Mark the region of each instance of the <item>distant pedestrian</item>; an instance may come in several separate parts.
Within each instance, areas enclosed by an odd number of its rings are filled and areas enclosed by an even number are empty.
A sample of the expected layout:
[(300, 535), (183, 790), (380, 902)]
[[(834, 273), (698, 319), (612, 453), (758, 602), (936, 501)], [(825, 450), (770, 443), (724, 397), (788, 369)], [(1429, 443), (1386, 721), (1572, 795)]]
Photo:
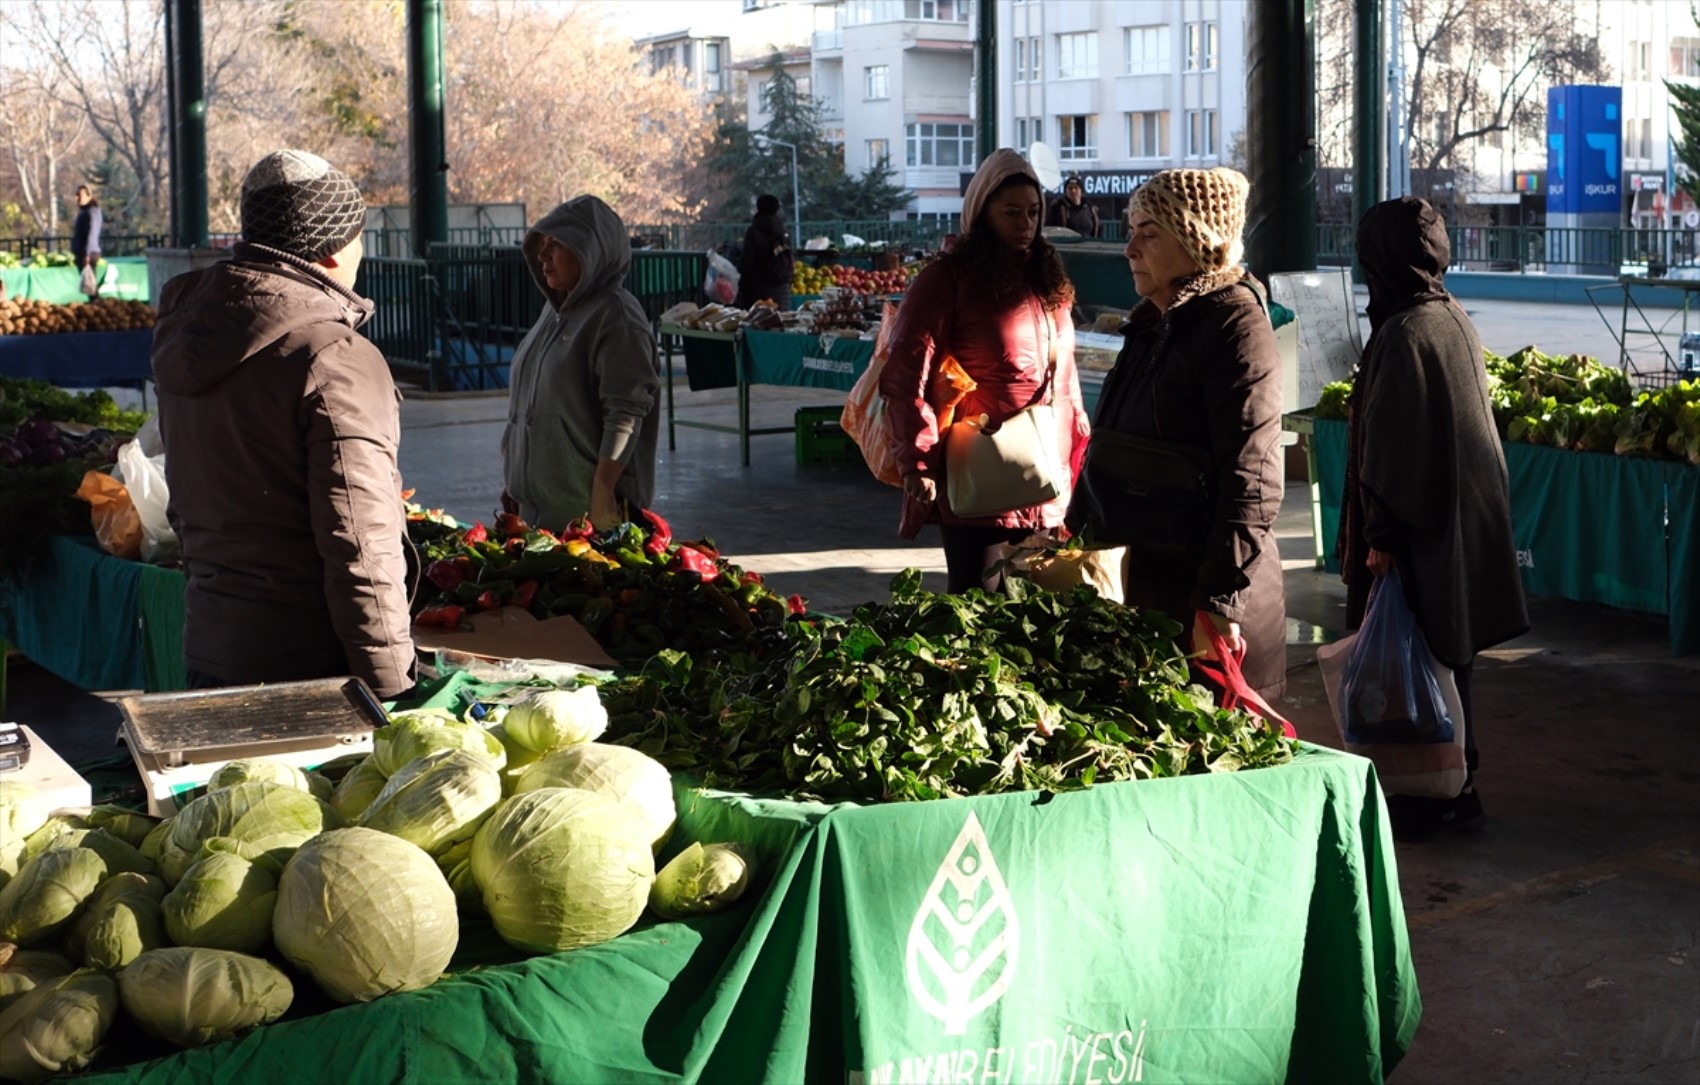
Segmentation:
[(1347, 626), (1358, 629), (1363, 620), (1372, 583), (1396, 568), (1428, 647), (1454, 674), (1464, 714), (1467, 776), (1462, 793), (1453, 799), (1389, 796), (1393, 832), (1398, 839), (1422, 839), (1479, 823), (1484, 816), (1473, 778), (1479, 762), (1471, 700), (1471, 677), (1475, 653), (1524, 633), (1529, 624), (1510, 520), (1507, 467), (1491, 412), (1481, 343), (1469, 318), (1443, 288), (1451, 253), (1444, 220), (1425, 200), (1405, 197), (1377, 204), (1367, 212), (1357, 228), (1357, 252), (1369, 289), (1370, 341), (1366, 344), (1349, 404), (1348, 451), (1340, 541), (1343, 576), (1348, 586)]
[(1046, 226), (1067, 228), (1086, 238), (1096, 238), (1099, 222), (1097, 210), (1084, 202), (1084, 181), (1079, 175), (1066, 178), (1062, 196), (1052, 202), (1046, 222)]
[(91, 297), (98, 296), (98, 281), (97, 268), (101, 255), (101, 235), (103, 216), (99, 202), (87, 185), (79, 185), (74, 195), (79, 209), (73, 225), (72, 252), (75, 267), (82, 271), (81, 282), (83, 293)]
[(779, 199), (769, 193), (758, 196), (755, 215), (745, 235), (738, 264), (740, 279), (734, 306), (746, 309), (761, 300), (772, 300), (780, 310), (790, 309), (792, 276), (794, 263), (792, 243), (779, 212)]

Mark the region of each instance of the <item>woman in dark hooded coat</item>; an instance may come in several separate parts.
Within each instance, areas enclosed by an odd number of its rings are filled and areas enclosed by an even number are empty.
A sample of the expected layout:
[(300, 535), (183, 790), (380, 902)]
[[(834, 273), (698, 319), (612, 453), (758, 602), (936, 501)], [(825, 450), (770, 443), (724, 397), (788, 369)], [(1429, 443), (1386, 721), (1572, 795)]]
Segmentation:
[(738, 308), (748, 308), (763, 300), (772, 300), (780, 310), (789, 310), (791, 301), (791, 286), (794, 260), (791, 240), (779, 214), (780, 204), (776, 196), (764, 194), (757, 199), (757, 211), (744, 237), (739, 264), (739, 287), (734, 303)]
[(1357, 252), (1369, 289), (1372, 334), (1362, 357), (1350, 402), (1347, 473), (1339, 544), (1348, 595), (1347, 627), (1361, 626), (1373, 581), (1396, 567), (1420, 628), (1436, 658), (1454, 671), (1465, 717), (1466, 761), (1471, 777), (1457, 799), (1439, 800), (1394, 796), (1390, 801), (1395, 833), (1405, 840), (1426, 837), (1481, 821), (1483, 811), (1472, 780), (1478, 761), (1470, 696), (1471, 667), (1476, 653), (1526, 632), (1529, 624), (1512, 535), (1505, 456), (1491, 414), (1482, 347), (1470, 320), (1442, 286), (1451, 253), (1442, 217), (1424, 200), (1406, 197), (1372, 206), (1358, 226)]

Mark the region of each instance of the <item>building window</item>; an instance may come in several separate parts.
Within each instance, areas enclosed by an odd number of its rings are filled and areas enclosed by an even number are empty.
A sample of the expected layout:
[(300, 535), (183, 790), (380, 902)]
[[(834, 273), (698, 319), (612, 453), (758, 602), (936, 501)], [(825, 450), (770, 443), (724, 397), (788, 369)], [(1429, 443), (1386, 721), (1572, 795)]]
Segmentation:
[(1186, 156), (1191, 157), (1211, 158), (1218, 156), (1218, 115), (1216, 110), (1197, 110), (1187, 112), (1187, 139)]
[(870, 139), (865, 141), (866, 157), (866, 169), (873, 170), (889, 166), (889, 141), (885, 139)]
[(1028, 121), (1024, 118), (1018, 118), (1016, 121), (1016, 148), (1023, 151), (1030, 145), (1028, 141)]
[(1030, 122), (1031, 135), (1033, 142), (1042, 142), (1044, 138), (1041, 118), (1032, 118)]
[(865, 100), (883, 100), (889, 98), (889, 65), (872, 65), (864, 68), (865, 82)]
[(930, 21), (967, 22), (970, 0), (904, 0), (903, 9), (905, 19)]
[(1027, 82), (1027, 60), (1026, 39), (1018, 38), (1015, 42), (1015, 70), (1014, 81), (1018, 83)]
[(1095, 78), (1097, 73), (1098, 37), (1096, 32), (1057, 34), (1058, 54), (1057, 78), (1062, 79), (1085, 78)]
[(1043, 75), (1041, 38), (1037, 36), (1028, 38), (1028, 51), (1030, 66), (1030, 79), (1035, 82), (1042, 81)]
[(1215, 69), (1218, 50), (1218, 23), (1190, 22), (1185, 25), (1186, 51), (1186, 71), (1203, 71)]
[(971, 124), (924, 123), (907, 125), (905, 129), (906, 141), (906, 164), (910, 167), (955, 167), (974, 164), (974, 130)]
[(1165, 111), (1128, 113), (1128, 155), (1133, 158), (1166, 158), (1169, 154), (1169, 113)]
[(1092, 115), (1059, 116), (1059, 140), (1058, 157), (1062, 160), (1087, 160), (1098, 158), (1096, 135), (1096, 117)]
[(710, 92), (720, 92), (724, 90), (722, 66), (722, 45), (718, 42), (705, 43), (705, 55), (703, 89)]
[(1125, 32), (1126, 74), (1134, 75), (1167, 73), (1170, 69), (1170, 29), (1165, 26), (1128, 27)]
[(1700, 39), (1692, 38), (1673, 38), (1670, 47), (1670, 75), (1679, 78), (1700, 78)]
[(659, 46), (652, 49), (651, 54), (651, 73), (656, 74), (669, 67), (674, 63), (674, 46)]

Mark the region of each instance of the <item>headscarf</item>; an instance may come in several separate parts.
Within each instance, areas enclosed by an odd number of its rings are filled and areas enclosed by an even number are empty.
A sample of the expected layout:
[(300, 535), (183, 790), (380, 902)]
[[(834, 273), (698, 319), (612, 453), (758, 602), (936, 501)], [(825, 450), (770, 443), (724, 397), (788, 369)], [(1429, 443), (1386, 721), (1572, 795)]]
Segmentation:
[(1365, 213), (1356, 230), (1357, 255), (1369, 289), (1368, 313), (1373, 331), (1395, 313), (1424, 302), (1449, 298), (1442, 281), (1450, 261), (1450, 247), (1442, 215), (1421, 198), (1406, 196), (1376, 204)]

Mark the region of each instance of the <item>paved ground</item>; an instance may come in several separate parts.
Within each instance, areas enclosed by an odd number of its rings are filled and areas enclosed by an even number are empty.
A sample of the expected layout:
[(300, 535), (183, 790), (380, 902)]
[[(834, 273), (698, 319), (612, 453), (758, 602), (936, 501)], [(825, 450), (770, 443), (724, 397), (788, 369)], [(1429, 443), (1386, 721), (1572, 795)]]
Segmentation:
[[(1396, 1083), (1513, 1082), (1700, 1082), (1700, 713), (1700, 659), (1669, 657), (1664, 620), (1559, 600), (1536, 599), (1533, 633), (1486, 655), (1477, 668), (1476, 704), (1483, 761), (1480, 784), (1491, 824), (1472, 837), (1397, 848), (1400, 879), (1425, 1007), (1422, 1027)], [(799, 468), (788, 436), (756, 437), (751, 467), (740, 467), (734, 436), (680, 428), (677, 448), (660, 454), (657, 504), (682, 535), (710, 535), (737, 561), (768, 574), (781, 592), (801, 592), (825, 611), (844, 613), (860, 601), (883, 598), (890, 574), (913, 564), (942, 587), (942, 556), (932, 534), (909, 546), (896, 537), (897, 493), (854, 469)], [(410, 398), (404, 405), (403, 472), (422, 500), (469, 519), (487, 515), (500, 486), (496, 449), (505, 403), (500, 397)], [(1289, 711), (1305, 740), (1338, 745), (1313, 661), (1313, 646), (1341, 633), (1344, 594), (1336, 578), (1314, 571), (1303, 487), (1292, 487), (1278, 528), (1289, 597)], [(74, 760), (109, 750), (117, 714), (105, 700), (76, 691), (26, 664), (14, 667), (12, 714), (63, 741)], [(1505, 352), (1534, 341), (1544, 349), (1612, 356), (1613, 339), (1592, 310), (1550, 305), (1469, 302), (1486, 346)], [(759, 387), (753, 393), (758, 425), (786, 424), (799, 406), (829, 404), (841, 396)], [(680, 381), (679, 418), (728, 422), (736, 415), (730, 392), (686, 393)]]

